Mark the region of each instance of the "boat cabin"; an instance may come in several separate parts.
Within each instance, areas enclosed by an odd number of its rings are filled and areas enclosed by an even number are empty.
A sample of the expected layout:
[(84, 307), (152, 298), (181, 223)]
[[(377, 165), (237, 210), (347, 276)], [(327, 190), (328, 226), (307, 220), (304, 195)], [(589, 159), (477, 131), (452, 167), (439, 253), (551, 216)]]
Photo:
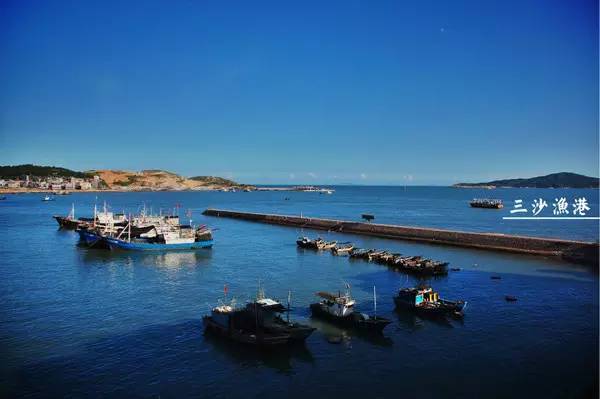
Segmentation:
[(398, 295), (398, 299), (407, 304), (414, 306), (419, 306), (425, 303), (434, 303), (439, 301), (439, 294), (430, 288), (406, 288), (400, 290)]

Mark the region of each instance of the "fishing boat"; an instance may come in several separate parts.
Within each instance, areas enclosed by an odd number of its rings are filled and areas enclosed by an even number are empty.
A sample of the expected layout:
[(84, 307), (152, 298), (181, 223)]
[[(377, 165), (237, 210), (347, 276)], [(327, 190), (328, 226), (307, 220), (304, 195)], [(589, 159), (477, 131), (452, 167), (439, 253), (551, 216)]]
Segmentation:
[(131, 222), (127, 227), (120, 232), (116, 237), (106, 237), (105, 239), (110, 249), (151, 251), (149, 250), (193, 250), (203, 248), (209, 248), (213, 246), (212, 231), (204, 226), (198, 228), (188, 225), (173, 226), (169, 231), (163, 231), (153, 237), (135, 237), (131, 232)]
[(316, 243), (318, 251), (319, 250), (329, 250), (333, 249), (337, 245), (337, 241), (326, 241), (320, 238), (319, 238), (315, 241)]
[(54, 201), (54, 198), (49, 195), (47, 195), (42, 198), (42, 201), (46, 202), (50, 201)]
[(0, 200), (5, 200), (8, 198), (5, 196), (0, 196)]
[[(268, 332), (276, 332), (288, 334), (291, 341), (300, 342), (305, 341), (307, 337), (311, 335), (315, 328), (295, 322), (290, 322), (291, 300), (291, 290), (288, 294), (287, 307), (274, 299), (266, 297), (263, 290), (260, 286), (256, 299), (252, 302), (246, 305), (247, 316), (252, 320), (256, 320), (263, 329)], [(282, 318), (282, 313), (286, 313), (286, 319)]]
[(368, 259), (369, 255), (375, 250), (371, 249), (365, 249), (355, 248), (350, 252), (350, 256), (351, 258), (362, 259)]
[(298, 247), (310, 249), (316, 249), (318, 248), (315, 240), (312, 240), (307, 237), (303, 236), (304, 237), (299, 237), (297, 241), (296, 242), (298, 246)]
[(404, 257), (399, 255), (393, 257), (388, 261), (388, 265), (393, 268), (408, 273), (430, 276), (439, 276), (448, 274), (447, 265), (448, 267), (448, 262), (442, 262), (424, 258), (420, 256), (410, 256)]
[(91, 247), (99, 249), (110, 249), (106, 240), (106, 234), (108, 233), (102, 231), (101, 227), (95, 227), (91, 225), (85, 225), (77, 228), (76, 231), (79, 235), (81, 243), (88, 247)]
[[(349, 285), (347, 284), (347, 290), (345, 294), (334, 294), (326, 292), (317, 292), (316, 295), (323, 299), (320, 302), (311, 304), (310, 308), (313, 316), (323, 318), (342, 326), (356, 328), (362, 330), (376, 332), (381, 332), (391, 321), (385, 318), (375, 315), (371, 316), (366, 314), (355, 311), (355, 301), (351, 296), (349, 290)], [(374, 288), (374, 301), (376, 310), (376, 297)]]
[(343, 243), (339, 243), (334, 247), (331, 250), (333, 255), (349, 255), (352, 251), (354, 249), (354, 245), (350, 242), (347, 242)]
[(493, 199), (486, 198), (482, 199), (474, 199), (469, 202), (469, 203), (471, 207), (480, 208), (499, 209), (503, 208), (503, 204), (502, 200), (498, 199)]
[(203, 317), (203, 321), (206, 333), (213, 333), (240, 343), (258, 346), (276, 346), (285, 345), (290, 342), (290, 335), (284, 332), (274, 331), (267, 331), (261, 327), (257, 319), (253, 320), (249, 320), (247, 311), (243, 309), (236, 309), (233, 303), (229, 305), (221, 305), (213, 308), (211, 314)]
[(80, 218), (78, 220), (75, 216), (75, 208), (73, 203), (70, 213), (66, 216), (54, 215), (53, 217), (58, 223), (60, 228), (69, 229), (73, 230), (84, 225), (94, 222), (92, 218)]
[(450, 315), (459, 317), (463, 317), (467, 302), (465, 301), (453, 301), (441, 299), (438, 293), (429, 287), (421, 287), (417, 288), (403, 288), (399, 290), (398, 295), (394, 297), (394, 301), (397, 307), (410, 310), (425, 315)]

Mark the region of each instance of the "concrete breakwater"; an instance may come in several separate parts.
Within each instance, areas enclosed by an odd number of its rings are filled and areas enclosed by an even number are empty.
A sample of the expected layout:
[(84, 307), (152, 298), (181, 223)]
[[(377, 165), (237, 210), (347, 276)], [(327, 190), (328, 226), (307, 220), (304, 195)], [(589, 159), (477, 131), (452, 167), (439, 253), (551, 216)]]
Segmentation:
[(225, 217), (263, 223), (331, 231), (405, 240), (425, 242), (436, 244), (475, 248), (490, 250), (560, 257), (569, 261), (591, 265), (598, 266), (599, 252), (599, 243), (548, 238), (542, 238), (492, 233), (478, 233), (429, 228), (379, 224), (284, 215), (266, 214), (214, 209), (207, 209), (202, 213), (208, 216)]

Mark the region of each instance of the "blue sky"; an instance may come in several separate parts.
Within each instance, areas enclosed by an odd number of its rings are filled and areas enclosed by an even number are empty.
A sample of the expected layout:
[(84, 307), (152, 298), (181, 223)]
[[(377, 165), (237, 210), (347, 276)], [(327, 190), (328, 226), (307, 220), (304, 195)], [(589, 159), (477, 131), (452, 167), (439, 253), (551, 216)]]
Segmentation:
[(366, 1), (247, 2), (219, 1), (1, 1), (0, 8), (0, 164), (34, 163), (59, 165), (78, 170), (107, 168), (134, 169), (160, 168), (187, 175), (217, 174), (248, 183), (442, 184), (512, 177), (526, 177), (565, 170), (598, 176), (598, 6), (596, 1)]

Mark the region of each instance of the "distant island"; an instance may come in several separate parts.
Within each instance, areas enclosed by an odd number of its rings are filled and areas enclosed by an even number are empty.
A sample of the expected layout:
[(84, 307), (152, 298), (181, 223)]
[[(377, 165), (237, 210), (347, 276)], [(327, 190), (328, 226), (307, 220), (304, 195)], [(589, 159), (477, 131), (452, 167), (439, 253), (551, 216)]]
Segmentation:
[(564, 172), (529, 178), (521, 178), (500, 180), (478, 183), (458, 183), (453, 185), (453, 187), (464, 188), (493, 188), (500, 187), (523, 188), (598, 188), (600, 179), (596, 177), (590, 177), (574, 173)]
[(198, 176), (187, 178), (174, 173), (162, 170), (125, 171), (121, 170), (103, 170), (75, 171), (60, 167), (26, 164), (13, 166), (0, 166), (0, 190), (5, 191), (23, 192), (32, 191), (109, 191), (166, 191), (197, 190), (254, 189), (253, 186), (241, 184), (225, 178), (212, 176)]

